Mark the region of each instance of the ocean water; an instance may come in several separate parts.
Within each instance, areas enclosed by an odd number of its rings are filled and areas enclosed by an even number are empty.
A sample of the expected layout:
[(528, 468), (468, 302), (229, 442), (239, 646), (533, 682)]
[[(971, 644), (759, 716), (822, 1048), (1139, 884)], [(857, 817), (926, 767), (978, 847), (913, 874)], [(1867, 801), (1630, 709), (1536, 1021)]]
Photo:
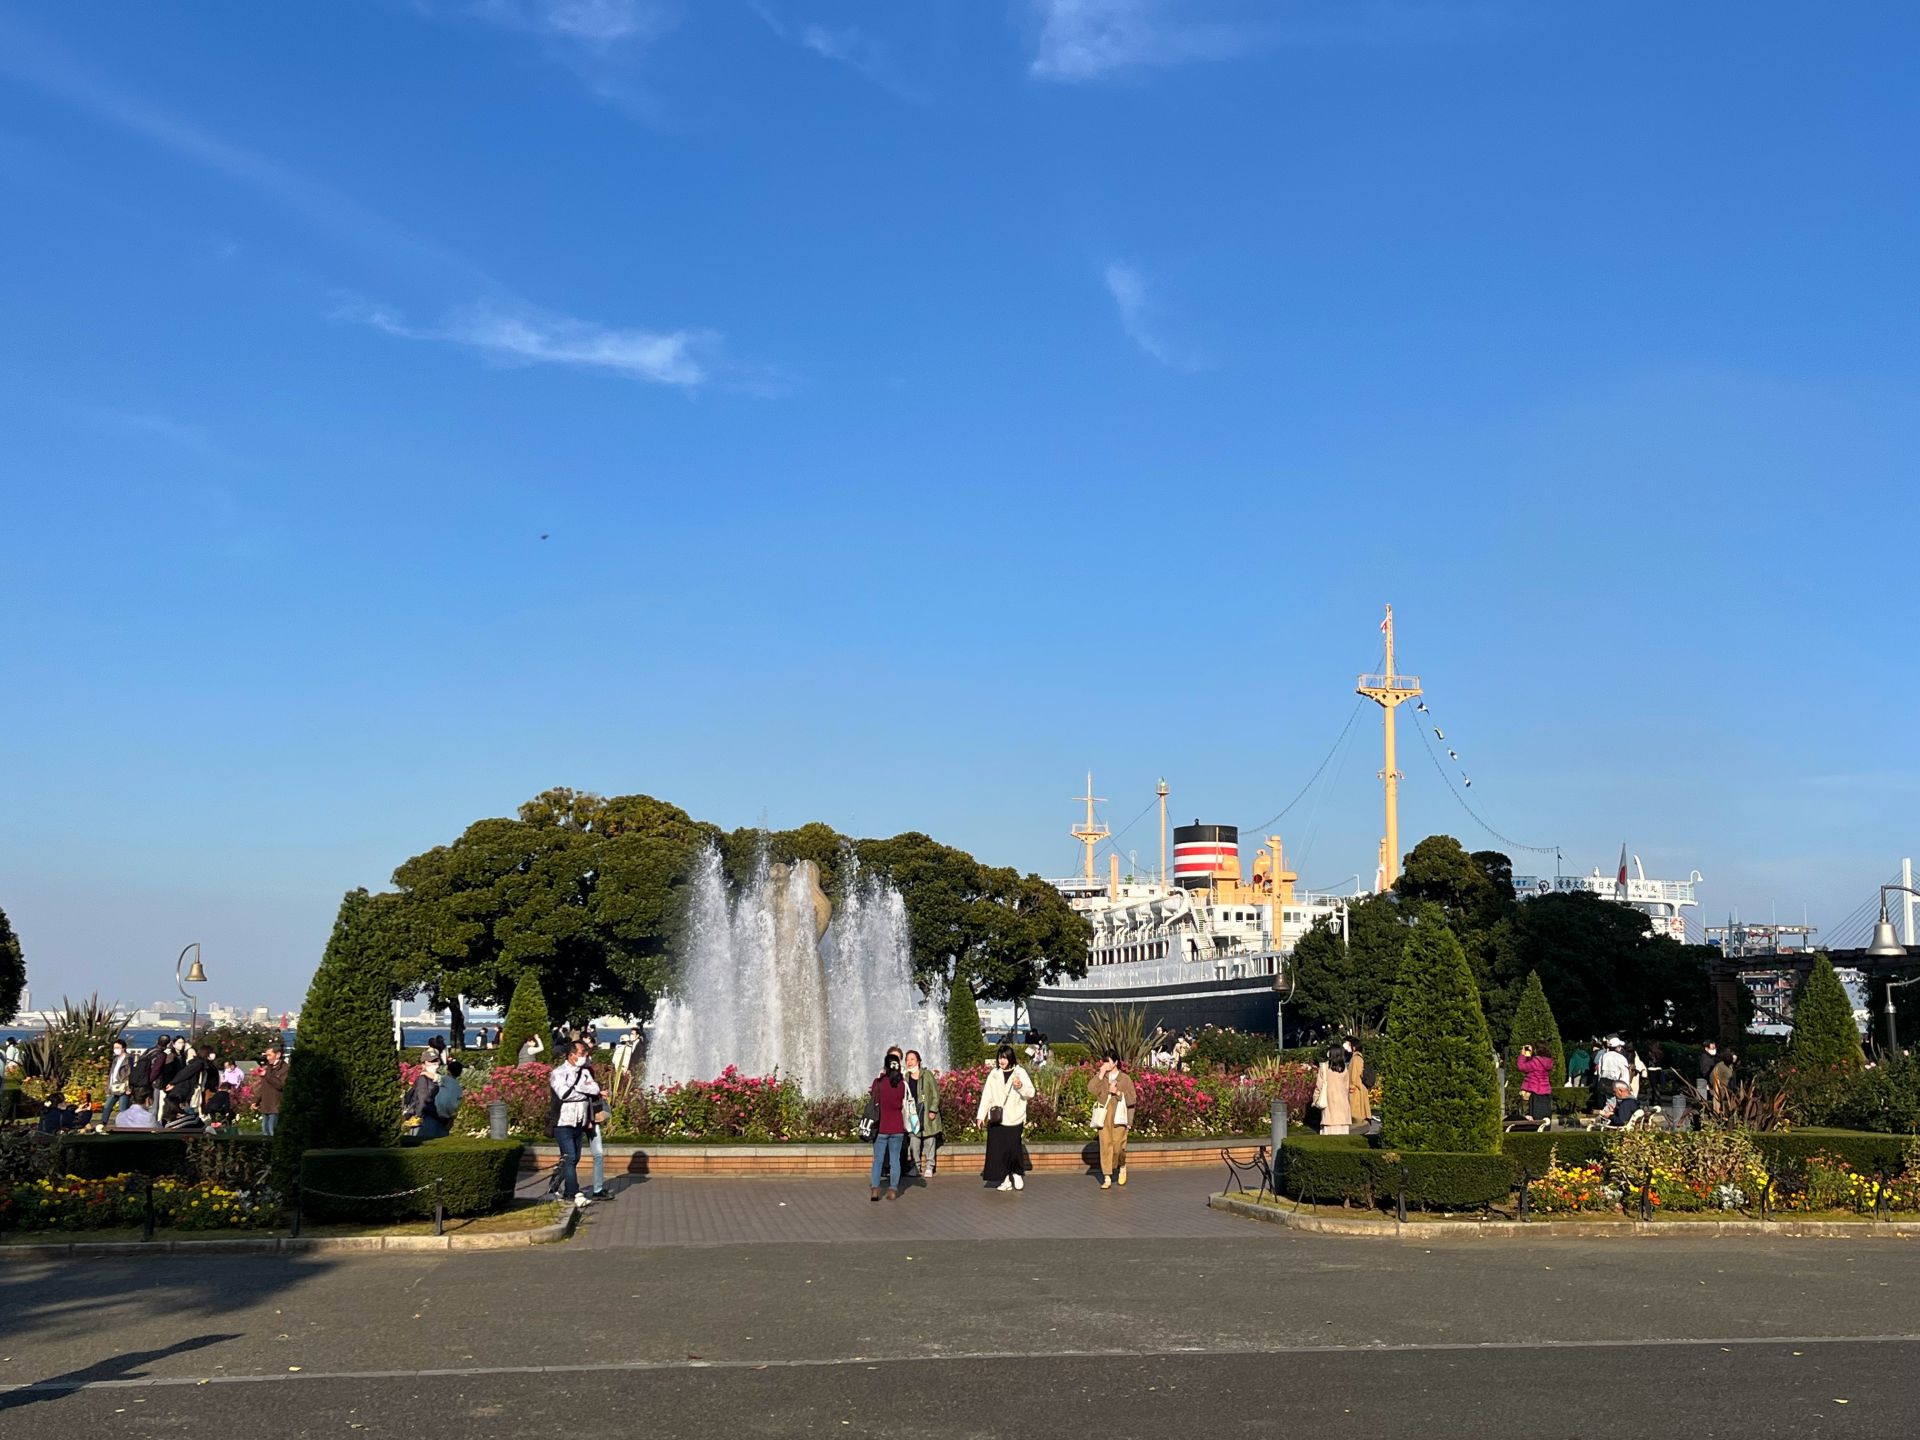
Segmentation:
[[(185, 1032), (143, 1028), (135, 1028), (126, 1032), (130, 1046), (137, 1050), (149, 1048), (158, 1042), (163, 1036), (169, 1039)], [(435, 1035), (450, 1038), (448, 1028), (443, 1025), (435, 1027), (405, 1027), (403, 1033), (406, 1045), (410, 1047), (422, 1046)], [(38, 1037), (41, 1032), (38, 1027), (0, 1027), (0, 1045), (12, 1037), (24, 1042)], [(290, 1050), (297, 1039), (297, 1030), (283, 1031), (283, 1042)], [(469, 1027), (468, 1042), (476, 1042), (478, 1038), (478, 1027)]]

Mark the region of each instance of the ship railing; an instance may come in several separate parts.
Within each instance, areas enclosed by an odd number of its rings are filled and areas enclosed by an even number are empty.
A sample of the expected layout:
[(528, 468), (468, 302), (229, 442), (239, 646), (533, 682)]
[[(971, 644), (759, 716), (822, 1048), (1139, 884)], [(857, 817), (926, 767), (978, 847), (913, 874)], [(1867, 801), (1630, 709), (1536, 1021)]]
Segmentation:
[(1391, 677), (1380, 674), (1362, 674), (1357, 679), (1357, 688), (1366, 689), (1378, 689), (1417, 690), (1422, 688), (1419, 676), (1397, 673)]

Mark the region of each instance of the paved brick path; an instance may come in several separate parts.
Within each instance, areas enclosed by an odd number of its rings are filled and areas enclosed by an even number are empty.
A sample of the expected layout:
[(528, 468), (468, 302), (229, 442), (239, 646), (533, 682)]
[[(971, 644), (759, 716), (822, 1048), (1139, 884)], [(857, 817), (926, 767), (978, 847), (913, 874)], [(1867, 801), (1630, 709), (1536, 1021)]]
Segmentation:
[(1102, 1193), (1095, 1178), (1046, 1174), (1030, 1177), (1025, 1191), (1010, 1195), (985, 1189), (976, 1174), (940, 1172), (930, 1182), (912, 1182), (897, 1200), (869, 1203), (864, 1178), (722, 1178), (666, 1177), (612, 1182), (616, 1198), (587, 1210), (573, 1244), (592, 1249), (669, 1245), (996, 1239), (1014, 1232), (1028, 1238), (1186, 1238), (1269, 1230), (1207, 1209), (1206, 1196), (1220, 1185), (1225, 1171), (1185, 1169), (1131, 1173), (1128, 1186)]

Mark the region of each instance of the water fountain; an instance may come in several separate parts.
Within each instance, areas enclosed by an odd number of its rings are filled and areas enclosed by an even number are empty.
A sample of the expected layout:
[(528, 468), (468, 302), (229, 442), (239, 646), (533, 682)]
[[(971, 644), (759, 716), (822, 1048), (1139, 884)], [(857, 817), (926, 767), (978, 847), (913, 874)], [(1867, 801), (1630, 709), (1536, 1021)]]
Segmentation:
[(929, 1065), (945, 1067), (945, 1011), (914, 984), (906, 910), (897, 889), (850, 866), (845, 897), (831, 914), (811, 861), (788, 866), (762, 861), (738, 895), (730, 898), (718, 852), (708, 850), (695, 871), (678, 984), (655, 1012), (646, 1079), (653, 1086), (715, 1077), (730, 1064), (751, 1075), (777, 1071), (796, 1078), (808, 1095), (864, 1092), (889, 1044), (918, 1049)]

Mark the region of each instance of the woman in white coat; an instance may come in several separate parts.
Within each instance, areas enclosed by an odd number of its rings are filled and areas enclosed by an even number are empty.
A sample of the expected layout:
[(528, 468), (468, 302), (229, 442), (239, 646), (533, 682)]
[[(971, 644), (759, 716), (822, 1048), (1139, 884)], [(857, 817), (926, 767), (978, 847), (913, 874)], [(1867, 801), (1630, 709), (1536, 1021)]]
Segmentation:
[(984, 1083), (975, 1119), (985, 1127), (986, 1147), (984, 1178), (988, 1186), (1002, 1190), (1020, 1190), (1025, 1187), (1021, 1171), (1023, 1127), (1034, 1085), (1024, 1068), (1018, 1065), (1013, 1046), (1004, 1044), (998, 1050), (994, 1066)]

